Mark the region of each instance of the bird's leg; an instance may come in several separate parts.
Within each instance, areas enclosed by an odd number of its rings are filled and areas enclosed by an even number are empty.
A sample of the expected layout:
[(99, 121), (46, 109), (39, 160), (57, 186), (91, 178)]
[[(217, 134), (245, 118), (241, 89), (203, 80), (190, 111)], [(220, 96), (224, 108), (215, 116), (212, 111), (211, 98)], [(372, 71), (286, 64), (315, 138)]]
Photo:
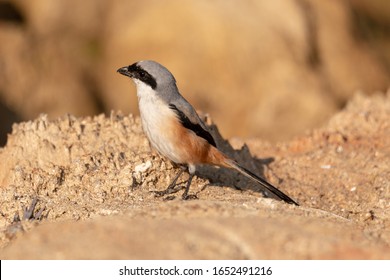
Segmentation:
[(182, 199), (185, 200), (193, 199), (197, 199), (197, 196), (194, 194), (190, 195), (188, 194), (192, 180), (194, 176), (194, 174), (190, 173), (189, 174), (189, 179), (188, 179), (186, 187), (184, 193), (182, 195)]
[(177, 192), (183, 188), (181, 187), (176, 187), (176, 183), (179, 178), (185, 170), (186, 168), (182, 166), (181, 165), (179, 173), (177, 174), (169, 185), (165, 190), (161, 191), (154, 191), (156, 197), (160, 197), (168, 194), (172, 194)]

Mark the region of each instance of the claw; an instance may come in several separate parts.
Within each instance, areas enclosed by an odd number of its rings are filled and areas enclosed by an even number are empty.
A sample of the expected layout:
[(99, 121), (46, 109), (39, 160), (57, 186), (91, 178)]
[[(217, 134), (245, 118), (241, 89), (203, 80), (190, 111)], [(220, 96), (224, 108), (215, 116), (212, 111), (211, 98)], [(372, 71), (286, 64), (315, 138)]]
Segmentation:
[(193, 194), (187, 195), (189, 194), (185, 195), (183, 193), (182, 198), (184, 200), (194, 200), (198, 199), (197, 195)]
[(38, 201), (37, 198), (34, 198), (30, 205), (30, 207), (25, 207), (23, 214), (23, 220), (29, 220), (34, 218), (34, 216), (33, 212), (35, 208)]

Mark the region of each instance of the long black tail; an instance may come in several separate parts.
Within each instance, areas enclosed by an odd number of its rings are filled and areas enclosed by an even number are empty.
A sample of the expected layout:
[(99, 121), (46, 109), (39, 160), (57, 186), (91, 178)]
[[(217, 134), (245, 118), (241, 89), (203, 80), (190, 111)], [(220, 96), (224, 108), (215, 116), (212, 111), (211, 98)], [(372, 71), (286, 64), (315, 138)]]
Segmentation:
[(241, 166), (236, 162), (232, 160), (228, 160), (226, 163), (231, 167), (239, 172), (245, 176), (251, 179), (264, 187), (282, 200), (286, 202), (286, 203), (293, 204), (299, 206), (299, 204), (292, 199), (281, 191), (262, 178), (256, 175), (250, 171), (245, 168)]

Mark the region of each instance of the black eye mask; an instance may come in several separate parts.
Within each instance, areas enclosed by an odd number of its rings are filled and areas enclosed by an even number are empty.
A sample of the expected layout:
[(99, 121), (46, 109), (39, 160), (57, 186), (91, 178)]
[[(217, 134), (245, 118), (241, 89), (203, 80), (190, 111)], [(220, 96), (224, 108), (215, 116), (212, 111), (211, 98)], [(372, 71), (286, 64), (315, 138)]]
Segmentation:
[(157, 83), (155, 78), (150, 74), (144, 70), (139, 66), (137, 64), (133, 64), (127, 67), (127, 69), (130, 77), (135, 78), (143, 82), (148, 85), (153, 89), (154, 89), (157, 87)]

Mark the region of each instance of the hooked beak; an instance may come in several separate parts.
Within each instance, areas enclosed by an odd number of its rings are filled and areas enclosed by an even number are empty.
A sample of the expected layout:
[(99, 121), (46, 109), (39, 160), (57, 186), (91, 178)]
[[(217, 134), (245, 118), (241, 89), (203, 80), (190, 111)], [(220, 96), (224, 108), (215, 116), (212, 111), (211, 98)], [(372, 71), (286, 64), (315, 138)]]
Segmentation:
[(130, 72), (128, 68), (130, 67), (126, 66), (124, 67), (122, 67), (117, 70), (117, 72), (123, 75), (127, 76), (131, 78), (133, 77), (132, 73)]

